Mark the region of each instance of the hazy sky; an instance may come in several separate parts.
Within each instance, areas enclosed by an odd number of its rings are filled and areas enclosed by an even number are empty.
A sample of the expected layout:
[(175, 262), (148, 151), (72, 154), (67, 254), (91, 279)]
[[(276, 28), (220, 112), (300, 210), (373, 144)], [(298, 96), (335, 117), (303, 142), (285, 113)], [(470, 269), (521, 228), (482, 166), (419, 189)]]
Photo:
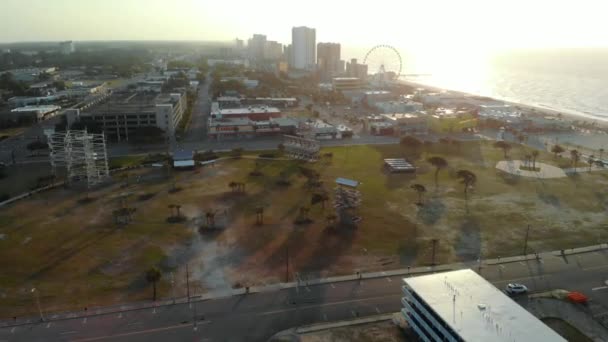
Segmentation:
[(254, 33), (265, 33), (269, 38), (285, 43), (289, 42), (291, 26), (304, 25), (317, 28), (317, 41), (336, 41), (348, 45), (368, 46), (373, 44), (386, 43), (404, 47), (434, 49), (456, 47), (481, 50), (507, 47), (608, 46), (608, 25), (605, 18), (608, 11), (608, 0), (399, 0), (349, 1), (329, 0), (207, 0), (0, 0), (0, 42), (64, 40), (226, 40), (238, 37), (246, 39)]

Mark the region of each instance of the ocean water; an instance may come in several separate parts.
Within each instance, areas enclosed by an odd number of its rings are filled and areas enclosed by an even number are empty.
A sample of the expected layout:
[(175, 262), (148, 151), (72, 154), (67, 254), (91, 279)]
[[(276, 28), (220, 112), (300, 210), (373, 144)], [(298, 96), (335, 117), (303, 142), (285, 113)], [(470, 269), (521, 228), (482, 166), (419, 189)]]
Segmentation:
[[(580, 115), (582, 120), (591, 121), (595, 120), (608, 121), (608, 47), (594, 49), (557, 49), (515, 50), (498, 53), (480, 53), (463, 49), (459, 51), (440, 51), (421, 53), (404, 49), (398, 49), (402, 59), (402, 74), (427, 74), (423, 76), (401, 78), (412, 81), (439, 87), (493, 97), (506, 100), (555, 109), (567, 113)], [(389, 65), (396, 65), (390, 51), (386, 51), (377, 55), (377, 59)], [(365, 57), (365, 53), (353, 51), (355, 53)], [(378, 66), (370, 66), (370, 73)]]

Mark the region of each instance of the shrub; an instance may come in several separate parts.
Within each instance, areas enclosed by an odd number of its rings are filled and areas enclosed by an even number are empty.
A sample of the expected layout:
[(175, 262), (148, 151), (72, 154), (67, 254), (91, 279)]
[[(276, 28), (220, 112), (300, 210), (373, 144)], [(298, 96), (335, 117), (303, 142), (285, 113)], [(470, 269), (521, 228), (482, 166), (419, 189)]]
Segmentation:
[(220, 157), (211, 150), (209, 150), (202, 153), (199, 153), (195, 154), (194, 159), (197, 161), (207, 161), (214, 160), (219, 158)]

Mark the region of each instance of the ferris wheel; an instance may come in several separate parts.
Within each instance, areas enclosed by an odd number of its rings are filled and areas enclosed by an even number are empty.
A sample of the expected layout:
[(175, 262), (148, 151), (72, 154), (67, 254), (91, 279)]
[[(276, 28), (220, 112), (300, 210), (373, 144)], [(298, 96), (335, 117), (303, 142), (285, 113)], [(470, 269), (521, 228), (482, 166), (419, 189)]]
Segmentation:
[(363, 63), (368, 66), (368, 71), (372, 76), (376, 80), (383, 84), (385, 84), (396, 79), (401, 75), (402, 67), (402, 61), (401, 56), (397, 49), (389, 45), (376, 45), (366, 53)]

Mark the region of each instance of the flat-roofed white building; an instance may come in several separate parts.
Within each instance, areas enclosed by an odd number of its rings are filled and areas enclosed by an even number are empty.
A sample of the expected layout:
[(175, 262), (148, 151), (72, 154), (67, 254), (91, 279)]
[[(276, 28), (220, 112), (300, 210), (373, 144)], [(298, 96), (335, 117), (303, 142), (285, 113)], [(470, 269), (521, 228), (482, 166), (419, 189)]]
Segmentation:
[(21, 117), (26, 116), (30, 118), (36, 122), (44, 120), (52, 117), (58, 114), (61, 107), (54, 105), (39, 105), (35, 106), (27, 106), (16, 108), (11, 110), (13, 117)]
[(281, 117), (281, 112), (278, 108), (274, 107), (262, 106), (247, 106), (249, 107), (235, 108), (228, 108), (224, 109), (220, 108), (215, 110), (211, 112), (210, 120), (222, 119), (227, 118), (247, 118), (254, 121), (261, 121), (268, 120), (271, 118), (277, 118)]
[(487, 341), (498, 342), (529, 341), (538, 342), (542, 341), (561, 342), (566, 340), (486, 280), (470, 269), (461, 270), (420, 276), (403, 279), (403, 306), (402, 313), (406, 320), (422, 341)]

